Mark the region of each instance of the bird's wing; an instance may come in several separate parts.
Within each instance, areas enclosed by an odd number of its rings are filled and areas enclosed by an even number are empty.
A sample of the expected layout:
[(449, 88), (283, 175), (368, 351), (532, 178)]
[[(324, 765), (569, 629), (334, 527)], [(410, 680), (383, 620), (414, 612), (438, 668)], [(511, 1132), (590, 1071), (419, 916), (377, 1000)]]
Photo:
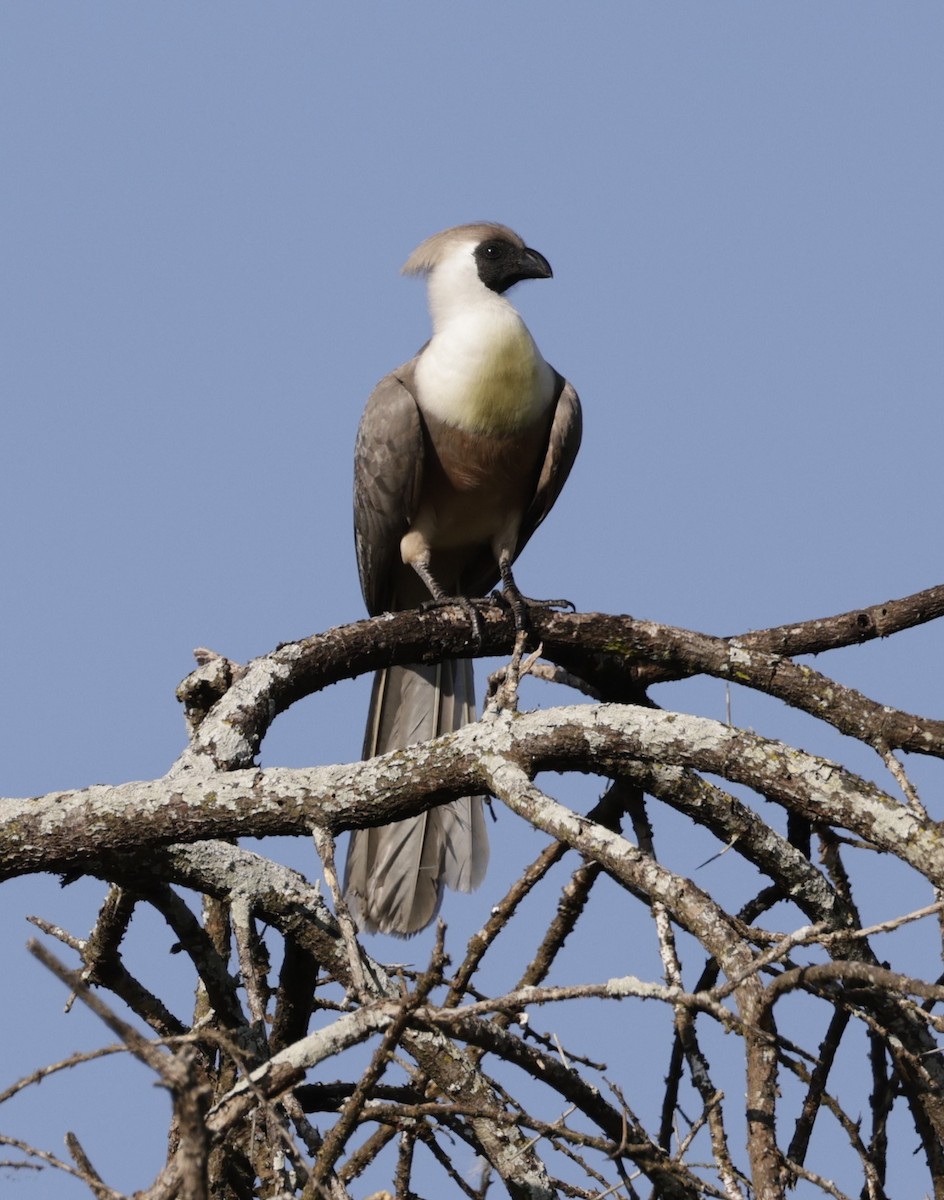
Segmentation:
[(379, 382), (370, 396), (359, 426), (355, 450), (354, 491), (355, 544), (362, 592), (369, 613), (374, 616), (390, 607), (394, 582), (400, 562), (399, 546), (414, 514), (423, 470), (424, 443), (421, 418), (412, 390), (415, 359)]
[(516, 556), (520, 554), (529, 539), (550, 511), (562, 489), (570, 472), (579, 449), (582, 433), (582, 415), (580, 401), (572, 385), (558, 374), (559, 392), (552, 421), (544, 460), (539, 473), (533, 498), (523, 518), (517, 543)]

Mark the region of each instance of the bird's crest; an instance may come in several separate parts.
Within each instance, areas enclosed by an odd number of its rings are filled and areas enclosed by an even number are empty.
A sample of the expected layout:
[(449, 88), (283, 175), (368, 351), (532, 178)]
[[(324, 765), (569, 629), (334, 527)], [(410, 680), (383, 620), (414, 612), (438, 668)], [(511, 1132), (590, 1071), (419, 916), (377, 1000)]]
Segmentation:
[(501, 239), (521, 248), (525, 246), (524, 241), (511, 229), (501, 224), (489, 222), (480, 222), (453, 227), (430, 236), (413, 251), (402, 268), (402, 274), (426, 274), (441, 262), (455, 246), (462, 244), (477, 245), (490, 239)]

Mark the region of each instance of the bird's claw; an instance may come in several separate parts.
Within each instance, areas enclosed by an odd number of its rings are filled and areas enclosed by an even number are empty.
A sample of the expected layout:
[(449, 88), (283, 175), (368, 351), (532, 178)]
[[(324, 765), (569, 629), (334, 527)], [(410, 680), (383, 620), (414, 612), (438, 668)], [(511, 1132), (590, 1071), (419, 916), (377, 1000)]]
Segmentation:
[(516, 632), (527, 632), (529, 628), (528, 613), (530, 609), (557, 609), (567, 612), (576, 612), (576, 607), (573, 602), (565, 599), (540, 599), (524, 596), (516, 588), (509, 588), (506, 584), (501, 591), (497, 590), (492, 593), (492, 598), (510, 610), (514, 618)]
[(472, 628), (472, 638), (474, 647), (478, 649), (482, 647), (484, 630), (481, 617), (478, 608), (491, 603), (489, 598), (471, 598), (463, 596), (443, 596), (423, 601), (418, 608), (423, 612), (454, 605), (460, 607), (465, 613)]
[(521, 599), (526, 606), (531, 607), (561, 610), (565, 612), (576, 612), (576, 605), (571, 601), (567, 599), (537, 599), (522, 596)]

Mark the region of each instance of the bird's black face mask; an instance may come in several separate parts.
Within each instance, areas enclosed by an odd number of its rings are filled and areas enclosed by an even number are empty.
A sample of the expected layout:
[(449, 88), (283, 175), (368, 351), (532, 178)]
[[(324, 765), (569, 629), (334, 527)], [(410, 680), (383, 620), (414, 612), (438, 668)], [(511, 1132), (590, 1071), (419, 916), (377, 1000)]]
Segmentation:
[(516, 245), (504, 239), (490, 239), (477, 246), (474, 252), (479, 278), (486, 287), (500, 295), (515, 284), (526, 279), (551, 278), (553, 273), (548, 261), (538, 252), (530, 248)]

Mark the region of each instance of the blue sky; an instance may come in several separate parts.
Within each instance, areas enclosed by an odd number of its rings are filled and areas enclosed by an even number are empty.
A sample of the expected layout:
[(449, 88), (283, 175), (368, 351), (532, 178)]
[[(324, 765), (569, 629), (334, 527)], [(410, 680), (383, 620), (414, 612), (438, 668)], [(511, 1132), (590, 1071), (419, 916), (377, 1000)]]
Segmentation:
[[(523, 285), (514, 295), (546, 357), (579, 389), (586, 417), (583, 450), (557, 509), (525, 552), (516, 574), (530, 595), (568, 594), (581, 609), (623, 612), (721, 634), (828, 614), (940, 583), (944, 261), (944, 11), (938, 3), (759, 3), (270, 4), (266, 3), (0, 4), (0, 215), (4, 236), (0, 319), (2, 563), (0, 795), (20, 795), (163, 774), (185, 738), (173, 690), (199, 644), (241, 659), (362, 614), (350, 533), (350, 462), (357, 421), (373, 382), (412, 354), (428, 334), (422, 285), (397, 274), (409, 251), (428, 234), (454, 223), (489, 218), (512, 225), (553, 263), (554, 281)], [(101, 889), (42, 880), (10, 885), (1, 935), (23, 982), (0, 996), (21, 1014), (24, 991), (54, 1050), (104, 1039), (94, 1026), (57, 1016), (63, 996), (21, 952), (34, 910), (82, 934), (91, 924)], [(941, 630), (931, 628), (818, 663), (879, 699), (929, 714), (940, 712)], [(358, 755), (367, 682), (309, 701), (281, 721), (264, 746), (263, 763), (304, 764)], [(809, 727), (739, 693), (734, 719), (803, 739)], [(661, 689), (658, 700), (723, 716), (720, 684)], [(679, 866), (693, 873), (706, 854), (680, 830)], [(489, 885), (458, 916), (473, 928), (489, 905)], [(26, 1071), (39, 1062), (27, 1038), (4, 1072)], [(286, 860), (317, 874), (310, 848), (285, 846)], [(48, 1195), (53, 1182), (16, 1178), (20, 1195)], [(118, 1165), (117, 1187), (146, 1181)], [(21, 1134), (36, 1133), (25, 1101)], [(44, 1116), (60, 1094), (43, 1087)], [(80, 1194), (62, 1179), (55, 1194)]]

